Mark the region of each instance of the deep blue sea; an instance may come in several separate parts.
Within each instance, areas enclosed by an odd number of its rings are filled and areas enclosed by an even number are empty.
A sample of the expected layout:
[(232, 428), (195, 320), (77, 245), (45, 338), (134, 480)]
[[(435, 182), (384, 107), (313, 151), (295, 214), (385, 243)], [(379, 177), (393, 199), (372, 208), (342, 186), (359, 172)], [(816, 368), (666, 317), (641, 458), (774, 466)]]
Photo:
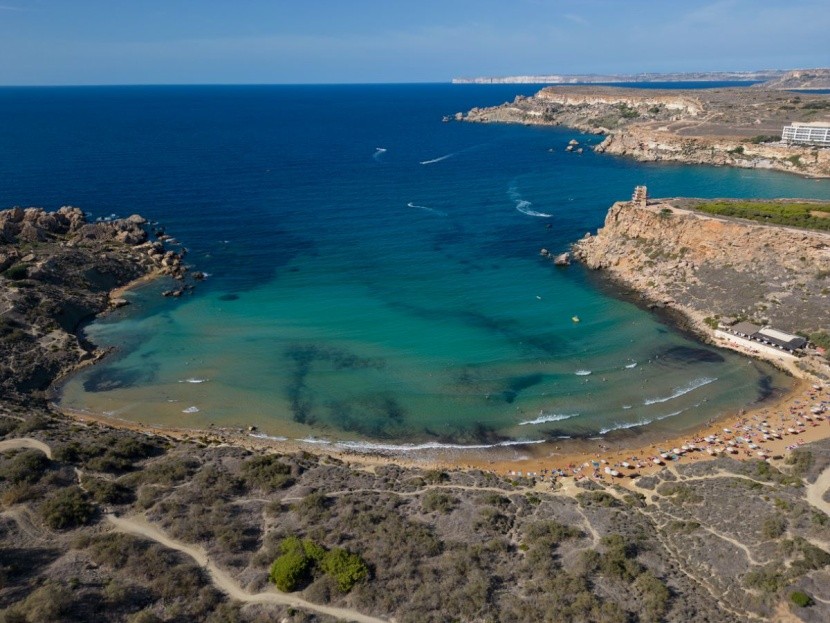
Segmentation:
[(573, 137), (588, 147), (600, 139), (567, 129), (441, 122), (444, 116), (534, 93), (540, 85), (433, 85), (0, 88), (0, 204), (57, 208), (66, 204), (82, 207), (92, 219), (141, 213), (186, 245), (192, 266), (211, 275), (192, 295), (176, 301), (158, 296), (169, 284), (156, 283), (128, 294), (134, 305), (86, 327), (93, 342), (119, 347), (116, 355), (74, 377), (63, 389), (63, 405), (150, 423), (184, 426), (255, 425), (270, 435), (398, 446), (406, 444), (486, 445), (603, 434), (644, 424), (676, 431), (761, 399), (789, 382), (770, 367), (695, 343), (633, 305), (609, 295), (580, 265), (558, 270), (538, 257), (542, 246), (556, 252), (600, 225), (612, 202), (630, 197), (634, 185), (647, 184), (652, 196), (830, 197), (830, 183), (767, 171), (641, 163), (593, 153), (567, 153), (564, 148)]

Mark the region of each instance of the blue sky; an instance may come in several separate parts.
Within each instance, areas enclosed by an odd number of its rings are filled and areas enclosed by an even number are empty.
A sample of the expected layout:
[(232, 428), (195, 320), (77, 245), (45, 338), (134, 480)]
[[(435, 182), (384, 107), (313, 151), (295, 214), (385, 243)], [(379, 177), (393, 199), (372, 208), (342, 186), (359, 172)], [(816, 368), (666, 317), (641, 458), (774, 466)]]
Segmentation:
[(830, 4), (825, 0), (227, 0), (0, 0), (0, 85), (82, 84), (438, 82), (461, 76), (555, 73), (615, 73), (649, 71), (738, 70), (830, 66)]

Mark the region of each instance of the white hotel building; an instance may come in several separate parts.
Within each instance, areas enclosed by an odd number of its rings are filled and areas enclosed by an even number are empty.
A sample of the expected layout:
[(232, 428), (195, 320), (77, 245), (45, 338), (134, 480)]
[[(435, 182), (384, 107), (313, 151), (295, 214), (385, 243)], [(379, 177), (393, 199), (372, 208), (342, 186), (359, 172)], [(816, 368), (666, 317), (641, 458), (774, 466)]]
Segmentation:
[(830, 122), (819, 122), (801, 123), (795, 122), (788, 126), (784, 127), (782, 133), (782, 142), (802, 144), (807, 144), (830, 147)]

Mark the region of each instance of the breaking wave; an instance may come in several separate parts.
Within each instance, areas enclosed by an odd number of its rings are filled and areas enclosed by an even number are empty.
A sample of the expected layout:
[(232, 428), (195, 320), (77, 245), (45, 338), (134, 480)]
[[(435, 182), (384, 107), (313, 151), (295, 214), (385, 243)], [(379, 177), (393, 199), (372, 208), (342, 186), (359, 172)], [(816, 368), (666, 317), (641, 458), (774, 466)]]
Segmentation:
[(611, 431), (627, 429), (646, 425), (671, 417), (679, 415), (685, 410), (681, 410), (651, 419), (645, 419), (634, 422), (614, 424), (606, 428), (601, 429), (599, 432), (600, 435), (604, 435)]
[(303, 443), (329, 445), (358, 452), (375, 453), (379, 452), (402, 453), (429, 450), (472, 450), (527, 445), (544, 443), (545, 439), (535, 440), (512, 440), (499, 442), (491, 444), (452, 444), (436, 442), (429, 442), (418, 444), (388, 444), (352, 441), (331, 441), (313, 438), (306, 438), (297, 440)]
[(277, 436), (272, 436), (262, 433), (250, 433), (249, 436), (253, 438), (269, 440), (270, 441), (287, 441), (287, 437)]
[(687, 384), (687, 385), (677, 389), (671, 394), (665, 397), (647, 399), (644, 401), (644, 405), (650, 405), (669, 401), (679, 397), (717, 380), (717, 378), (703, 377), (702, 378), (694, 380)]
[(191, 406), (182, 410), (182, 413), (188, 414), (197, 413), (201, 410), (197, 407), (195, 406)]
[(519, 426), (530, 425), (535, 425), (565, 420), (569, 419), (578, 415), (578, 413), (568, 414), (547, 414), (541, 411), (539, 417), (529, 420), (519, 422)]
[(203, 383), (208, 381), (208, 379), (198, 378), (190, 378), (186, 379), (177, 381), (180, 383), (185, 383), (198, 384)]
[(581, 369), (575, 371), (575, 375), (580, 376), (586, 376), (592, 374), (591, 370)]

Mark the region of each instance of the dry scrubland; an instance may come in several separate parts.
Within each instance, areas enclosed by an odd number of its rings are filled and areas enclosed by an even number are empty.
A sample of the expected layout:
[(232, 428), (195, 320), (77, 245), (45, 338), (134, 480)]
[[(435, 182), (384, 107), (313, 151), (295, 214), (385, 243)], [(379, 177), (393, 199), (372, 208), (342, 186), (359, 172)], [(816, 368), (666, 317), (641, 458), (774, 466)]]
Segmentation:
[[(639, 480), (634, 491), (591, 483), (568, 494), (528, 480), (511, 481), (489, 473), (360, 466), (326, 456), (268, 453), (195, 441), (183, 442), (78, 424), (12, 407), (0, 417), (3, 439), (34, 438), (49, 444), (52, 459), (35, 449), (6, 450), (0, 454), (0, 618), (7, 621), (212, 621), (333, 620), (311, 608), (233, 601), (214, 585), (210, 575), (192, 558), (149, 539), (122, 533), (105, 516), (144, 517), (168, 538), (207, 553), (207, 559), (251, 595), (270, 591), (269, 570), (280, 556), (301, 599), (381, 619), (401, 621), (739, 621), (791, 610), (809, 622), (830, 617), (830, 518), (805, 498), (805, 486), (830, 465), (830, 442), (799, 450), (781, 470), (763, 462), (738, 462), (727, 459), (676, 467)], [(354, 564), (321, 563), (325, 552), (339, 551)], [(790, 596), (808, 595), (813, 605), (797, 607)], [(286, 561), (299, 545), (312, 555)]]

